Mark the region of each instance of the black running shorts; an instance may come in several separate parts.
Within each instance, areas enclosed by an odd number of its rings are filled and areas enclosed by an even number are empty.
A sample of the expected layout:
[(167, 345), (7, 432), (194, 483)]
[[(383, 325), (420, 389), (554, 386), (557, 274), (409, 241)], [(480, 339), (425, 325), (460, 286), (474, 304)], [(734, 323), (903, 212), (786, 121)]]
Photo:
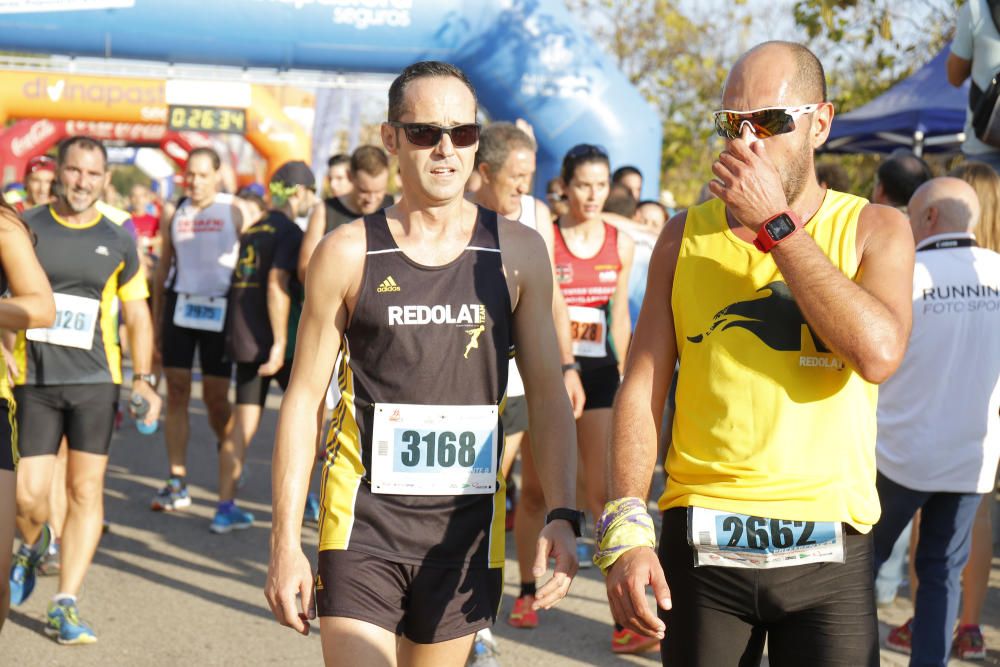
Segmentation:
[(193, 369), (195, 349), (197, 348), (202, 375), (229, 378), (232, 373), (232, 365), (226, 352), (225, 331), (216, 332), (180, 327), (174, 324), (173, 317), (177, 299), (177, 293), (169, 289), (165, 294), (165, 298), (160, 343), (163, 368)]
[(507, 398), (501, 418), (503, 429), (504, 436), (511, 436), (528, 430), (528, 408), (525, 395), (521, 395)]
[(367, 622), (421, 644), (437, 643), (470, 635), (495, 623), (502, 599), (502, 568), (453, 569), (393, 562), (363, 553), (346, 550), (325, 550), (319, 552), (316, 591), (317, 612), (319, 616), (351, 618)]
[(609, 365), (583, 371), (581, 375), (581, 381), (585, 394), (586, 399), (584, 410), (611, 408), (620, 383), (620, 378), (617, 366)]
[(13, 404), (4, 399), (0, 399), (0, 470), (14, 471), (18, 457), (17, 430), (15, 419), (15, 410)]
[(862, 534), (845, 525), (846, 563), (818, 563), (770, 569), (746, 569), (711, 566), (694, 567), (694, 555), (687, 539), (687, 508), (673, 508), (663, 513), (663, 529), (658, 553), (672, 596), (672, 610), (658, 613), (668, 628), (661, 648), (663, 664), (673, 667), (715, 667), (721, 665), (759, 665), (766, 640), (771, 667), (807, 665), (814, 667), (840, 665), (855, 667), (879, 667), (878, 628), (873, 588), (872, 534)]
[(103, 455), (108, 455), (119, 398), (119, 385), (107, 383), (103, 384), (59, 385), (22, 385), (14, 388), (15, 400), (17, 404), (17, 425), (21, 457), (56, 455), (63, 434), (67, 436), (68, 446), (71, 450)]
[(261, 364), (253, 363), (236, 363), (236, 404), (241, 405), (253, 405), (264, 406), (270, 385), (272, 380), (276, 381), (283, 391), (287, 389), (290, 376), (292, 362), (289, 358), (276, 375), (263, 377), (258, 374), (258, 370)]

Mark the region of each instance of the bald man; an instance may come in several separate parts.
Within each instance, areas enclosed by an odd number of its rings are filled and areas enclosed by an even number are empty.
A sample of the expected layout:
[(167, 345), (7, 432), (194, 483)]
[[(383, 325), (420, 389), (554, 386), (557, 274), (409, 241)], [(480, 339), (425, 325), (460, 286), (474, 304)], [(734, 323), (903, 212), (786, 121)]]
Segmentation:
[[(595, 560), (607, 572), (607, 590), (615, 620), (638, 632), (661, 637), (662, 659), (671, 666), (759, 665), (766, 639), (770, 665), (878, 665), (877, 626), (873, 590), (871, 529), (880, 515), (875, 487), (876, 387), (893, 373), (903, 356), (911, 320), (910, 293), (914, 251), (907, 220), (899, 211), (821, 187), (815, 179), (813, 152), (827, 140), (834, 112), (827, 98), (822, 64), (807, 48), (791, 42), (768, 42), (745, 53), (730, 71), (714, 126), (725, 141), (709, 187), (715, 198), (672, 217), (652, 253), (647, 289), (615, 407), (609, 466), (609, 503), (599, 523), (600, 547)], [(666, 489), (658, 503), (663, 516), (658, 554), (645, 502), (655, 461), (659, 424), (676, 360), (681, 360)], [(660, 609), (658, 618), (646, 605), (644, 588), (651, 585)]]
[(1000, 325), (1000, 255), (977, 246), (973, 232), (981, 211), (974, 189), (957, 178), (935, 178), (918, 188), (909, 205), (910, 219), (917, 250), (912, 295), (913, 329), (908, 350), (897, 373), (880, 388), (878, 407), (877, 484), (883, 514), (874, 531), (876, 568), (887, 559), (896, 539), (917, 510), (921, 510), (920, 534), (915, 563), (919, 581), (912, 624), (911, 665), (945, 665), (949, 657), (960, 597), (960, 576), (969, 554), (972, 524), (983, 494), (992, 492), (1000, 453), (1000, 338), (995, 333)]

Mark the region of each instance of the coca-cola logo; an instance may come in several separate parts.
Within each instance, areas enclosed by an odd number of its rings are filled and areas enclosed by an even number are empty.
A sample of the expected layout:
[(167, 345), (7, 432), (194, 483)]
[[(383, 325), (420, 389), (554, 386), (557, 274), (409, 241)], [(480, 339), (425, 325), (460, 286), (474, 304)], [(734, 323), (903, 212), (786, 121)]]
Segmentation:
[(38, 152), (38, 148), (47, 139), (53, 136), (57, 130), (56, 126), (48, 120), (42, 119), (32, 123), (21, 136), (14, 137), (11, 141), (11, 151), (14, 156), (18, 158), (28, 155), (32, 155)]

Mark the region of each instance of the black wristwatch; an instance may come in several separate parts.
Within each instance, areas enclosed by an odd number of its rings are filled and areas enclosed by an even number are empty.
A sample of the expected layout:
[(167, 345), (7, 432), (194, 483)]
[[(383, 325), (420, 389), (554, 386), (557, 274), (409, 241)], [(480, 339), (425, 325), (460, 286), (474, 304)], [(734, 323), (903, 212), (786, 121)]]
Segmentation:
[(554, 520), (565, 520), (569, 522), (576, 537), (581, 537), (582, 531), (582, 525), (584, 513), (576, 509), (560, 507), (552, 510), (546, 515), (546, 525)]
[(564, 373), (569, 370), (574, 370), (578, 372), (578, 373), (582, 372), (582, 368), (579, 362), (573, 362), (571, 363), (561, 364), (561, 371)]

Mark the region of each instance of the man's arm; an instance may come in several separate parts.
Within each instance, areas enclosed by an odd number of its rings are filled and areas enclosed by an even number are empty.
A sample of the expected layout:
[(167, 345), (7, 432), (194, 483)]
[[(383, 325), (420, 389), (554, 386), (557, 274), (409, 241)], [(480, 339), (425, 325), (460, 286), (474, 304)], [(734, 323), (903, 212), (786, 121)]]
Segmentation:
[(326, 222), (326, 204), (320, 200), (313, 208), (310, 214), (308, 223), (301, 243), (298, 264), (298, 275), (300, 282), (305, 283), (306, 271), (311, 257), (324, 234)]
[(628, 352), (632, 328), (630, 320), (628, 290), (630, 277), (634, 256), (634, 240), (624, 232), (618, 232), (618, 252), (621, 263), (621, 269), (618, 275), (617, 283), (611, 305), (611, 333), (619, 359), (618, 364), (619, 373), (624, 373), (625, 362)]
[[(265, 593), (274, 616), (280, 623), (308, 635), (308, 618), (314, 618), (311, 567), (301, 548), (301, 524), (315, 451), (317, 432), (317, 412), (324, 399), (353, 303), (356, 299), (365, 259), (365, 239), (363, 223), (352, 223), (339, 228), (317, 246), (306, 275), (306, 296), (299, 328), (289, 387), (281, 406), (272, 463), (272, 493), (273, 503), (270, 560)], [(296, 594), (301, 596), (301, 616), (295, 605)]]
[[(611, 444), (608, 454), (608, 481), (609, 499), (634, 497), (644, 501), (647, 497), (657, 455), (657, 445), (664, 406), (678, 355), (671, 303), (672, 284), (687, 212), (682, 212), (669, 221), (653, 250), (647, 276), (647, 287), (626, 363), (624, 378), (613, 407)], [(622, 554), (608, 570), (606, 585), (612, 614), (618, 623), (645, 635), (663, 637), (665, 626), (647, 606), (644, 589), (651, 584), (660, 607), (669, 609), (670, 594), (657, 555), (650, 547), (635, 547)]]
[(289, 272), (278, 268), (272, 268), (268, 273), (267, 298), (267, 310), (273, 340), (267, 362), (259, 367), (258, 374), (263, 377), (275, 375), (284, 365), (286, 353), (288, 324), (291, 307), (291, 298), (289, 292), (289, 286), (291, 279)]
[[(904, 355), (912, 319), (911, 304), (914, 245), (908, 222), (900, 212), (887, 207), (869, 205), (862, 212), (857, 227), (858, 281), (853, 281), (836, 268), (808, 233), (797, 233), (783, 241), (772, 250), (775, 261), (807, 322), (824, 343), (867, 381), (880, 384), (896, 370)], [(730, 213), (755, 234), (766, 220), (789, 208), (777, 169), (767, 154), (766, 141), (757, 141), (750, 148), (742, 140), (733, 140), (712, 168), (718, 179), (709, 183), (712, 192), (725, 202)]]
[(170, 231), (172, 220), (160, 227), (161, 254), (157, 266), (153, 282), (152, 315), (152, 322), (154, 329), (154, 339), (159, 336), (162, 327), (165, 292), (165, 284), (171, 267), (173, 263), (173, 250)]
[[(576, 363), (573, 353), (571, 327), (568, 308), (560, 289), (556, 286), (553, 290), (552, 313), (562, 367)], [(545, 243), (554, 279), (555, 277), (554, 242), (554, 226), (551, 222), (552, 217), (548, 207), (536, 198), (536, 228)], [(586, 397), (582, 384), (579, 371), (571, 368), (563, 372), (564, 384), (572, 406), (574, 418), (578, 418), (582, 415), (585, 405)]]
[(947, 78), (949, 83), (955, 87), (960, 87), (971, 74), (972, 66), (971, 60), (964, 59), (950, 52), (946, 62)]
[(772, 250), (775, 260), (807, 322), (824, 343), (869, 382), (881, 383), (894, 373), (904, 357), (912, 321), (912, 281), (914, 262), (914, 243), (911, 229), (905, 216), (894, 208), (870, 205), (865, 207), (858, 222), (859, 267), (857, 282), (850, 280), (834, 266), (809, 234), (796, 234)]
[[(576, 468), (575, 427), (572, 411), (562, 380), (555, 332), (551, 317), (552, 299), (552, 272), (546, 260), (546, 250), (538, 235), (520, 225), (508, 224), (501, 228), (502, 246), (511, 250), (504, 253), (504, 262), (515, 279), (514, 339), (518, 351), (517, 364), (523, 379), (528, 406), (532, 449), (547, 508), (575, 507)], [(551, 556), (556, 559), (553, 577), (539, 589), (536, 598), (536, 608), (550, 608), (565, 596), (578, 567), (575, 551), (575, 539), (569, 523), (562, 521), (555, 521), (545, 526), (539, 537), (534, 573), (537, 578), (544, 574), (546, 561)]]

